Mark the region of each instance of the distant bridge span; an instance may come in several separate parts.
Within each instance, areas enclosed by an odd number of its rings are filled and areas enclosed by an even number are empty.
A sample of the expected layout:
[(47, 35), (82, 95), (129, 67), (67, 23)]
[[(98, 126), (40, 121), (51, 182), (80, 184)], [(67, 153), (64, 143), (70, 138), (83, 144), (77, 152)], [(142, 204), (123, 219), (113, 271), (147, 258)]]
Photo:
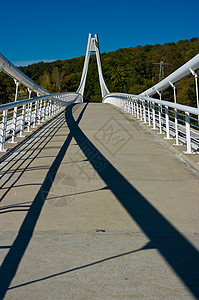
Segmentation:
[[(18, 131), (23, 138), (25, 126), (29, 132), (31, 126), (36, 127), (36, 123), (40, 124), (41, 120), (44, 121), (49, 117), (64, 107), (74, 103), (79, 103), (83, 102), (83, 98), (89, 64), (90, 53), (96, 53), (100, 86), (103, 102), (112, 104), (126, 110), (142, 121), (148, 122), (149, 126), (152, 124), (154, 129), (158, 128), (161, 135), (165, 131), (167, 140), (174, 137), (177, 146), (183, 143), (187, 145), (186, 154), (197, 153), (199, 150), (199, 137), (198, 133), (199, 107), (198, 77), (199, 61), (199, 53), (188, 62), (157, 84), (139, 95), (135, 95), (116, 93), (110, 93), (106, 85), (103, 75), (98, 38), (97, 34), (93, 35), (89, 34), (88, 42), (80, 84), (76, 92), (70, 93), (50, 94), (31, 80), (18, 69), (2, 55), (0, 55), (0, 69), (13, 78), (15, 82), (16, 86), (15, 102), (0, 106), (1, 117), (0, 136), (0, 151), (5, 151), (5, 140), (12, 137), (11, 143), (15, 143), (15, 136)], [(176, 89), (176, 82), (190, 74), (194, 75), (196, 87), (196, 97), (197, 107), (195, 108), (177, 104)], [(19, 84), (25, 85), (29, 91), (29, 100), (17, 101), (18, 88)], [(174, 103), (162, 100), (162, 91), (171, 86), (173, 87), (174, 95)], [(30, 99), (32, 91), (36, 92), (38, 97)], [(156, 92), (160, 97), (159, 102), (156, 98), (151, 98)], [(13, 116), (8, 119), (8, 114)]]

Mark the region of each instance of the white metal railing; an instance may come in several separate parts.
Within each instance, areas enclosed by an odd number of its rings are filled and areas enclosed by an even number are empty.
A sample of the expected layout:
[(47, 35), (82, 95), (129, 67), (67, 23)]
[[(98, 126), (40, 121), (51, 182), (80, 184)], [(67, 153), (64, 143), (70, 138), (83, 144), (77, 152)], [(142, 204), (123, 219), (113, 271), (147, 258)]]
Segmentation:
[(24, 137), (25, 128), (29, 132), (31, 131), (31, 127), (34, 128), (38, 125), (45, 121), (59, 112), (62, 108), (70, 105), (74, 103), (79, 103), (83, 102), (83, 98), (80, 94), (67, 92), (69, 93), (50, 94), (25, 100), (18, 101), (6, 104), (0, 105), (0, 151), (6, 151), (5, 146), (5, 142), (9, 137), (11, 143), (16, 143), (15, 139), (18, 132), (20, 137)]
[[(197, 81), (198, 75), (196, 71), (198, 68), (199, 70), (199, 54), (198, 54), (190, 60), (174, 72), (158, 83), (152, 87), (141, 93), (140, 95), (145, 96), (151, 96), (157, 93), (160, 95), (162, 91), (163, 91), (169, 87), (172, 86), (175, 90), (175, 83), (179, 81), (181, 79), (191, 74), (195, 77), (196, 83), (196, 95), (197, 93)], [(197, 95), (197, 99), (198, 101), (198, 97)]]
[(13, 64), (5, 57), (1, 54), (0, 55), (0, 71), (2, 71), (14, 79), (16, 86), (16, 90), (18, 90), (18, 85), (21, 84), (22, 84), (27, 87), (30, 91), (34, 91), (37, 95), (45, 95), (49, 94), (48, 91), (47, 91), (37, 84), (22, 72)]
[[(199, 55), (198, 53), (197, 55), (167, 77), (152, 87), (139, 95), (135, 95), (119, 93), (113, 93), (109, 94), (103, 98), (103, 103), (110, 103), (124, 109), (145, 123), (152, 127), (153, 130), (158, 130), (161, 135), (164, 131), (166, 134), (166, 139), (175, 138), (175, 145), (180, 145), (180, 141), (187, 146), (186, 154), (199, 153), (199, 106), (198, 83)], [(176, 91), (176, 83), (181, 79), (185, 77), (191, 73), (195, 78), (197, 108), (192, 107), (179, 104), (177, 104)], [(161, 100), (161, 92), (171, 86), (173, 87), (174, 95), (174, 103)], [(156, 93), (160, 95), (160, 100), (150, 97)]]
[(159, 134), (166, 133), (166, 139), (171, 139), (175, 138), (175, 145), (180, 145), (181, 141), (184, 145), (185, 143), (187, 148), (185, 153), (190, 154), (195, 153), (199, 153), (199, 125), (198, 121), (199, 113), (199, 109), (166, 101), (164, 101), (153, 98), (140, 95), (136, 95), (117, 93), (112, 93), (104, 97), (103, 102), (112, 104), (121, 108), (125, 110), (145, 123), (152, 127), (153, 130), (159, 130)]

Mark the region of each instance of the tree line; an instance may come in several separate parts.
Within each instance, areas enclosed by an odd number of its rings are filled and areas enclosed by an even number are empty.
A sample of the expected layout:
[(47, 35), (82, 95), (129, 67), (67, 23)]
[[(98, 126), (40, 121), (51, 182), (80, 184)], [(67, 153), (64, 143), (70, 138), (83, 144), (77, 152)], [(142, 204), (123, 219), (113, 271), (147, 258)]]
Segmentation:
[[(193, 57), (199, 52), (199, 38), (195, 37), (189, 40), (181, 40), (175, 43), (173, 42), (170, 43), (140, 46), (120, 49), (110, 52), (101, 54), (101, 58), (104, 78), (107, 86), (110, 92), (121, 92), (125, 93), (138, 94), (149, 88), (161, 80), (160, 67), (160, 61), (164, 69), (164, 77), (166, 77)], [(48, 63), (40, 62), (24, 67), (18, 68), (29, 77), (45, 89), (51, 93), (71, 91), (75, 92), (79, 85), (84, 62), (84, 56), (77, 58), (56, 61)], [(91, 55), (85, 89), (84, 100), (92, 102), (101, 102), (101, 94), (98, 75), (96, 59), (95, 55)], [(195, 85), (193, 74), (178, 82), (177, 89), (177, 102), (185, 105), (196, 106)], [(0, 75), (0, 103), (6, 103), (14, 100), (15, 86), (13, 80), (1, 72)], [(173, 101), (173, 90), (170, 88), (163, 92), (162, 100)], [(27, 93), (24, 87), (21, 87), (21, 98), (27, 98)]]

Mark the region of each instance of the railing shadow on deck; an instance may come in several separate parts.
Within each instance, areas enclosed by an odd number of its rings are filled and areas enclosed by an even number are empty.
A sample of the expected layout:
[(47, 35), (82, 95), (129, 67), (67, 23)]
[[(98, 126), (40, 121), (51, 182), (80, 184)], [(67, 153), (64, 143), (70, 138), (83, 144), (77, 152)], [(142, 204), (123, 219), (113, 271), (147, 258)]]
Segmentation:
[[(29, 209), (27, 214), (21, 226), (17, 236), (13, 243), (10, 247), (10, 249), (5, 258), (0, 268), (0, 299), (3, 299), (9, 287), (11, 282), (15, 275), (22, 258), (28, 246), (33, 234), (34, 230), (42, 209), (47, 196), (56, 175), (57, 171), (68, 148), (72, 139), (71, 133), (70, 132), (56, 157), (47, 174), (44, 181), (39, 190)], [(12, 183), (8, 190), (4, 193), (3, 198), (5, 197), (8, 192), (14, 185)], [(82, 117), (84, 109), (79, 116), (76, 122), (78, 123)], [(16, 183), (20, 176), (14, 181)]]
[[(9, 157), (6, 153), (5, 159), (1, 158), (1, 164), (3, 161), (6, 165), (1, 166), (0, 171), (1, 178), (4, 178), (3, 182), (0, 186), (1, 191), (6, 190), (0, 197), (0, 203), (14, 186), (16, 189), (16, 184), (24, 173), (28, 171), (30, 167), (32, 162), (37, 158), (44, 148), (52, 139), (56, 133), (65, 122), (65, 121), (62, 117), (53, 123), (53, 127), (49, 129), (44, 126), (41, 136), (36, 137), (38, 130), (32, 135), (28, 137), (27, 141), (31, 139), (32, 141), (25, 145), (22, 143), (17, 147), (16, 151), (13, 149), (11, 149), (10, 156), (14, 155), (13, 159), (9, 159)], [(37, 167), (41, 169), (41, 166)], [(13, 177), (16, 176), (16, 178)]]
[[(111, 190), (112, 192), (150, 240), (149, 244), (138, 250), (150, 249), (154, 248), (157, 249), (167, 262), (196, 298), (199, 297), (199, 253), (184, 236), (175, 229), (169, 221), (154, 208), (122, 175), (99, 151), (86, 136), (79, 127), (78, 124), (86, 108), (86, 105), (82, 110), (76, 122), (72, 113), (72, 106), (66, 109), (66, 119), (70, 132), (60, 151), (52, 165), (38, 193), (33, 202), (21, 227), (18, 235), (3, 262), (0, 271), (0, 278), (1, 284), (0, 297), (3, 297), (8, 289), (12, 289), (21, 286), (44, 280), (108, 260), (109, 258), (96, 262), (54, 274), (22, 284), (18, 286), (9, 288), (11, 282), (16, 272), (20, 262), (29, 243), (46, 198), (50, 189), (59, 166), (73, 137), (93, 167), (106, 184), (106, 188)], [(91, 149), (101, 160), (105, 162), (105, 167), (100, 170), (98, 161), (90, 153)], [(122, 255), (130, 254), (137, 251), (134, 250)], [(48, 180), (50, 174), (52, 180)], [(45, 191), (45, 196), (41, 193)]]

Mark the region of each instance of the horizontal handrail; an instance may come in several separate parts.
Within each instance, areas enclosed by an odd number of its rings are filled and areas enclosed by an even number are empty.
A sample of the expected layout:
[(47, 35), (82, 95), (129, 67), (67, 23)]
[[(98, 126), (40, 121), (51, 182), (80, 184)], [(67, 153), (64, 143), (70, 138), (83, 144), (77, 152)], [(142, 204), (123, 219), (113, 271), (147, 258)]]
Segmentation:
[(158, 92), (161, 92), (173, 84), (174, 84), (191, 73), (196, 70), (199, 69), (199, 54), (198, 54), (190, 60), (178, 69), (161, 81), (152, 87), (141, 93), (140, 95), (147, 96), (151, 96)]
[(46, 122), (50, 117), (54, 116), (63, 108), (75, 103), (83, 103), (83, 98), (80, 94), (71, 92), (67, 92), (65, 93), (50, 94), (28, 99), (14, 102), (6, 104), (0, 105), (0, 151), (6, 151), (5, 146), (5, 141), (9, 138), (11, 138), (11, 143), (16, 143), (15, 139), (18, 132), (20, 137), (24, 137), (25, 127), (27, 132), (31, 132), (31, 128), (35, 128), (43, 122)]
[(27, 76), (21, 71), (5, 57), (1, 54), (0, 55), (0, 71), (2, 71), (14, 79), (15, 79), (20, 83), (18, 84), (22, 84), (29, 88), (32, 92), (33, 91), (38, 94), (43, 95), (49, 94), (50, 93), (37, 84)]
[[(180, 146), (179, 140), (180, 141), (185, 144), (187, 149), (185, 154), (199, 153), (199, 120), (199, 109), (187, 106), (153, 98), (139, 95), (128, 94), (118, 93), (112, 93), (104, 97), (103, 102), (112, 104), (123, 109), (137, 118), (151, 126), (153, 130), (157, 130), (159, 127), (159, 133), (163, 135), (163, 130), (166, 135), (165, 139), (175, 139), (175, 145)], [(195, 117), (191, 116), (194, 115)]]
[(132, 98), (136, 99), (150, 101), (148, 102), (160, 104), (166, 106), (179, 110), (187, 112), (195, 115), (199, 115), (199, 109), (189, 106), (179, 104), (157, 99), (156, 98), (148, 97), (140, 95), (129, 94), (121, 93), (110, 93), (110, 94), (104, 97), (103, 102), (105, 102), (107, 98), (113, 97), (118, 98), (124, 97), (125, 98)]
[[(2, 111), (11, 109), (15, 107), (21, 106), (25, 104), (32, 103), (38, 100), (50, 98), (48, 99), (56, 101), (61, 101), (66, 102), (58, 98), (54, 98), (58, 96), (75, 95), (82, 97), (80, 94), (73, 92), (64, 92), (66, 93), (62, 93), (50, 94), (41, 96), (28, 99), (18, 101), (5, 104), (0, 105), (0, 112)], [(82, 101), (83, 103), (83, 100)]]

